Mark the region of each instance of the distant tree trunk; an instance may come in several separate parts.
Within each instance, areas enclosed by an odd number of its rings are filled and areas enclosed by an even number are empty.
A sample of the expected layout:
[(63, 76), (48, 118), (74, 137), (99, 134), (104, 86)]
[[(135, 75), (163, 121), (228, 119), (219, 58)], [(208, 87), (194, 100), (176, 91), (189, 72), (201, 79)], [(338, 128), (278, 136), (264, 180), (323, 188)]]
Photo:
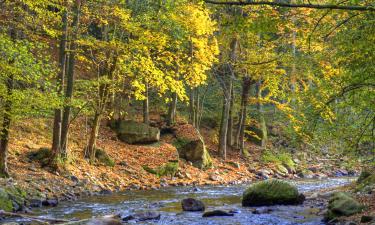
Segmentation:
[(96, 112), (94, 116), (92, 127), (91, 126), (91, 131), (87, 149), (87, 153), (90, 163), (92, 163), (95, 161), (96, 149), (96, 141), (98, 136), (100, 125), (101, 118), (101, 114), (97, 112)]
[(234, 74), (233, 65), (237, 59), (238, 39), (234, 37), (231, 43), (230, 62), (224, 65), (220, 82), (221, 86), (222, 86), (224, 98), (223, 103), (223, 108), (221, 121), (219, 135), (219, 151), (221, 156), (226, 159), (227, 148), (228, 122), (230, 114), (231, 96), (231, 89), (233, 85)]
[(230, 100), (229, 113), (228, 124), (227, 141), (227, 145), (229, 146), (233, 146), (233, 115), (234, 97), (234, 92), (233, 81), (230, 87)]
[(66, 159), (67, 155), (67, 147), (69, 128), (70, 124), (71, 104), (70, 106), (73, 96), (74, 85), (75, 57), (76, 53), (75, 53), (77, 45), (76, 41), (78, 37), (80, 19), (81, 9), (81, 0), (76, 0), (74, 8), (74, 17), (72, 26), (74, 29), (72, 37), (72, 42), (70, 46), (69, 60), (68, 64), (67, 77), (67, 85), (65, 95), (66, 101), (67, 99), (67, 104), (64, 108), (63, 115), (61, 131), (61, 156)]
[[(57, 88), (57, 92), (59, 96), (63, 96), (63, 92), (64, 82), (66, 67), (66, 53), (68, 34), (68, 14), (67, 9), (64, 9), (62, 20), (62, 29), (63, 33), (60, 39), (59, 54), (59, 68), (60, 70), (58, 75), (56, 84)], [(49, 165), (56, 167), (52, 164), (55, 164), (58, 157), (60, 157), (61, 149), (61, 138), (62, 118), (63, 114), (61, 108), (55, 109), (53, 130), (52, 147), (51, 149), (52, 155)]]
[(9, 97), (5, 102), (4, 107), (4, 111), (2, 127), (0, 135), (0, 177), (9, 177), (9, 173), (7, 165), (8, 152), (9, 134), (11, 122), (12, 104), (11, 98), (10, 100), (9, 98), (13, 95), (14, 81), (13, 75), (12, 75), (8, 77), (6, 81), (7, 95)]
[(195, 115), (194, 116), (195, 120), (194, 127), (198, 129), (199, 131), (199, 113), (201, 109), (200, 108), (200, 97), (199, 93), (198, 88), (196, 88), (194, 89), (195, 93), (195, 107), (194, 105), (195, 111), (194, 110)]
[(239, 121), (237, 130), (236, 135), (237, 145), (240, 150), (241, 154), (245, 156), (248, 156), (248, 152), (244, 147), (244, 140), (245, 128), (247, 117), (247, 108), (249, 95), (250, 87), (252, 82), (251, 78), (247, 77), (243, 78), (242, 88), (241, 103)]
[(172, 100), (169, 105), (168, 113), (167, 118), (167, 125), (170, 126), (175, 123), (176, 115), (177, 99), (177, 95), (176, 93), (172, 93)]
[(196, 104), (195, 89), (193, 88), (190, 89), (189, 102), (189, 112), (190, 110), (189, 116), (190, 124), (194, 126), (195, 128), (197, 118), (196, 117)]
[[(226, 159), (227, 147), (227, 142), (228, 136), (227, 138), (228, 132), (228, 123), (229, 119), (230, 103), (230, 97), (231, 99), (230, 92), (231, 94), (230, 90), (226, 90), (224, 94), (223, 108), (221, 122), (219, 136), (219, 151), (221, 156), (225, 159)], [(232, 82), (232, 80), (230, 77), (228, 80), (227, 87), (230, 87)]]
[(261, 86), (261, 81), (258, 81), (256, 85), (257, 97), (258, 101), (257, 106), (259, 118), (259, 121), (262, 133), (262, 139), (261, 143), (262, 147), (266, 147), (266, 144), (268, 139), (268, 135), (266, 123), (264, 115), (263, 106), (263, 104), (259, 101), (262, 99)]
[(149, 124), (150, 120), (149, 122), (149, 87), (147, 82), (146, 81), (145, 88), (146, 86), (145, 93), (145, 100), (143, 100), (143, 123), (148, 124)]

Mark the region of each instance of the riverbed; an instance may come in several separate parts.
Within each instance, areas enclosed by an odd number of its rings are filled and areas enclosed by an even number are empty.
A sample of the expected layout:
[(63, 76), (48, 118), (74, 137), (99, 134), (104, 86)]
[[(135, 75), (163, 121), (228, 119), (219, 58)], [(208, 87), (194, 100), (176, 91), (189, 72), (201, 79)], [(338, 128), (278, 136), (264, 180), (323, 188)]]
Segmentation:
[[(49, 217), (71, 219), (82, 219), (120, 213), (121, 211), (123, 215), (147, 211), (155, 211), (161, 214), (160, 220), (155, 221), (139, 222), (142, 224), (208, 224), (250, 224), (259, 225), (272, 224), (283, 225), (302, 224), (309, 225), (322, 224), (322, 216), (317, 212), (321, 209), (321, 205), (312, 203), (307, 200), (303, 205), (297, 206), (276, 206), (265, 208), (257, 208), (258, 213), (254, 214), (255, 208), (245, 208), (241, 206), (241, 197), (243, 192), (249, 184), (241, 184), (243, 185), (223, 186), (181, 187), (166, 187), (160, 190), (134, 191), (130, 191), (101, 196), (93, 196), (80, 199), (74, 202), (62, 202), (57, 207), (49, 208), (41, 208), (33, 211), (38, 215), (45, 217)], [(321, 180), (303, 180), (289, 181), (298, 187), (299, 191), (303, 193), (310, 192), (318, 192), (324, 189), (342, 186), (353, 181), (354, 178), (332, 178)], [(188, 197), (196, 198), (203, 201), (206, 206), (206, 211), (217, 209), (229, 210), (236, 212), (233, 217), (217, 217), (203, 218), (201, 212), (182, 212), (181, 207), (181, 200)]]

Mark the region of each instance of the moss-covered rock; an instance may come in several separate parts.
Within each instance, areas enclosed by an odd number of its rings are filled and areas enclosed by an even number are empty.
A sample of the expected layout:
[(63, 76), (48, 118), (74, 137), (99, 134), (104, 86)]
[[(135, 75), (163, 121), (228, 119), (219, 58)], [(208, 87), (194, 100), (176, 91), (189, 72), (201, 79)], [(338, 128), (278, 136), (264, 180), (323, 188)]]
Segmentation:
[(111, 128), (115, 130), (120, 140), (130, 144), (140, 144), (151, 143), (159, 141), (160, 137), (160, 131), (158, 128), (152, 127), (144, 123), (140, 123), (135, 121), (127, 121), (123, 120), (125, 121), (120, 121), (114, 122), (110, 124)]
[(375, 190), (375, 173), (370, 173), (365, 176), (363, 175), (363, 171), (357, 181), (356, 191), (369, 192), (367, 191), (371, 192), (374, 188)]
[(296, 187), (286, 182), (278, 180), (271, 180), (267, 181), (263, 181), (256, 183), (252, 185), (243, 193), (242, 204), (244, 206), (260, 206), (281, 205), (290, 205), (299, 204), (303, 202), (305, 198), (302, 194), (299, 193)]
[(212, 160), (206, 148), (203, 138), (199, 133), (191, 124), (186, 124), (175, 128), (175, 133), (176, 139), (173, 143), (177, 150), (180, 158), (184, 159), (188, 161), (192, 162), (193, 166), (202, 169), (207, 169), (212, 167)]
[(96, 149), (95, 154), (95, 156), (98, 161), (99, 162), (107, 166), (114, 167), (115, 165), (115, 163), (113, 159), (102, 149)]
[(51, 157), (51, 153), (52, 154), (50, 149), (45, 147), (41, 147), (43, 148), (40, 148), (27, 154), (27, 156), (30, 160), (35, 161), (37, 161), (43, 165), (46, 165), (49, 161)]
[(325, 216), (325, 221), (330, 221), (338, 217), (345, 216), (350, 216), (360, 212), (364, 209), (364, 206), (363, 206), (349, 194), (348, 193), (340, 192), (336, 192), (338, 193), (334, 193), (329, 201), (328, 210)]
[(7, 191), (6, 191), (2, 188), (0, 188), (0, 210), (11, 211), (13, 210), (13, 203), (8, 194)]
[(149, 167), (146, 165), (142, 166), (143, 169), (149, 173), (157, 175), (158, 177), (165, 176), (169, 176), (174, 177), (175, 175), (178, 171), (179, 167), (179, 161), (177, 160), (170, 160), (170, 161), (155, 169), (153, 169)]

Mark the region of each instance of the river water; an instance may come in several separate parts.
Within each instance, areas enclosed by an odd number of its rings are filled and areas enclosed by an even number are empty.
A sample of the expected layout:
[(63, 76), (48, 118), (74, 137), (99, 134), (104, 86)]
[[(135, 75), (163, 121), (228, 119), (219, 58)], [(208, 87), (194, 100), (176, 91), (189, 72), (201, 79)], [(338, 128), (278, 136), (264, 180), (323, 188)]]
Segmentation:
[[(42, 208), (35, 212), (41, 216), (71, 219), (82, 219), (119, 213), (126, 214), (148, 211), (155, 211), (161, 214), (160, 220), (154, 221), (142, 222), (142, 224), (179, 224), (184, 225), (207, 224), (232, 224), (249, 224), (260, 225), (273, 224), (281, 225), (302, 224), (309, 225), (322, 224), (322, 216), (316, 215), (319, 207), (307, 202), (299, 206), (277, 206), (269, 207), (272, 211), (268, 213), (254, 214), (255, 208), (245, 208), (241, 206), (241, 197), (243, 192), (249, 184), (244, 185), (226, 186), (206, 186), (197, 188), (191, 187), (167, 187), (160, 190), (134, 191), (129, 191), (106, 196), (93, 196), (81, 199), (74, 202), (63, 202), (59, 206), (52, 208)], [(232, 217), (217, 217), (203, 218), (201, 212), (182, 212), (181, 207), (181, 200), (188, 197), (196, 198), (203, 201), (206, 206), (206, 211), (215, 209), (232, 210), (238, 212)], [(295, 184), (302, 193), (311, 191), (318, 192), (323, 189), (341, 186), (352, 182), (354, 178), (333, 178), (322, 180), (307, 180), (289, 181)]]

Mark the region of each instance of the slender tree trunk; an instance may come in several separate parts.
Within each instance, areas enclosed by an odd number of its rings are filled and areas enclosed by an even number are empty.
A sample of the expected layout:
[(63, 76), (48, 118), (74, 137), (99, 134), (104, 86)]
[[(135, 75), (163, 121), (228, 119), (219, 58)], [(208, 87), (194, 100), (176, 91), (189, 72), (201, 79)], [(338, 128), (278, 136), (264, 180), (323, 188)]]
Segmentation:
[(233, 81), (230, 87), (230, 100), (229, 111), (228, 124), (227, 141), (227, 145), (229, 146), (233, 146), (233, 114), (234, 98)]
[(194, 126), (196, 125), (196, 106), (195, 99), (196, 101), (195, 94), (195, 90), (192, 88), (191, 90), (190, 88), (189, 105), (189, 109), (190, 113), (189, 114), (190, 124)]
[(199, 120), (200, 104), (200, 100), (198, 88), (196, 88), (194, 89), (195, 93), (195, 103), (194, 110), (195, 108), (194, 113), (195, 115), (194, 116), (195, 120), (194, 127), (199, 130)]
[[(60, 70), (58, 75), (56, 84), (57, 88), (58, 95), (61, 96), (63, 95), (64, 80), (65, 76), (66, 66), (66, 53), (68, 33), (68, 14), (67, 9), (64, 9), (62, 20), (62, 25), (63, 35), (61, 36), (59, 50), (59, 64)], [(53, 132), (52, 149), (51, 147), (52, 155), (50, 164), (54, 164), (60, 155), (61, 145), (61, 139), (62, 117), (62, 110), (63, 109), (59, 108), (55, 110), (54, 121)], [(66, 6), (66, 4), (63, 5)]]
[(12, 105), (12, 101), (9, 99), (12, 95), (14, 86), (14, 79), (12, 75), (7, 78), (6, 86), (8, 99), (5, 101), (4, 108), (3, 122), (1, 131), (0, 136), (0, 177), (9, 177), (9, 173), (7, 165), (8, 152), (9, 134), (11, 122)]
[(68, 61), (69, 66), (67, 72), (67, 85), (65, 95), (66, 101), (67, 99), (67, 104), (64, 108), (63, 115), (61, 133), (61, 156), (66, 159), (67, 155), (67, 146), (69, 129), (70, 123), (71, 105), (70, 105), (73, 97), (74, 83), (75, 62), (76, 48), (77, 46), (76, 41), (78, 37), (80, 19), (81, 7), (81, 0), (76, 0), (74, 8), (74, 12), (73, 27), (74, 29), (72, 37), (72, 42), (70, 46), (69, 63)]
[(247, 77), (243, 78), (242, 90), (241, 101), (240, 116), (236, 137), (237, 141), (237, 145), (239, 148), (242, 155), (247, 156), (248, 156), (248, 152), (244, 147), (244, 140), (245, 128), (247, 117), (247, 109), (249, 94), (251, 82), (251, 78)]
[(177, 95), (176, 93), (172, 93), (172, 100), (169, 105), (167, 120), (167, 125), (170, 126), (175, 123), (176, 115), (177, 99)]
[(148, 124), (149, 124), (150, 120), (149, 122), (149, 88), (148, 83), (146, 83), (145, 98), (145, 100), (143, 100), (143, 123)]
[(256, 85), (257, 97), (258, 101), (257, 106), (259, 118), (259, 121), (262, 133), (262, 139), (261, 143), (262, 147), (266, 147), (266, 145), (268, 138), (267, 128), (265, 118), (264, 116), (263, 105), (260, 101), (262, 97), (261, 88), (261, 83), (259, 80)]
[(91, 131), (89, 141), (87, 148), (87, 156), (89, 159), (90, 163), (92, 163), (95, 161), (96, 149), (96, 141), (98, 136), (100, 125), (101, 118), (101, 114), (100, 112), (96, 112), (94, 116), (93, 123), (91, 129)]
[(228, 126), (228, 122), (230, 106), (230, 92), (228, 89), (227, 92), (224, 97), (223, 106), (223, 108), (221, 122), (219, 137), (219, 151), (221, 156), (225, 159), (226, 159), (227, 148), (227, 144)]

